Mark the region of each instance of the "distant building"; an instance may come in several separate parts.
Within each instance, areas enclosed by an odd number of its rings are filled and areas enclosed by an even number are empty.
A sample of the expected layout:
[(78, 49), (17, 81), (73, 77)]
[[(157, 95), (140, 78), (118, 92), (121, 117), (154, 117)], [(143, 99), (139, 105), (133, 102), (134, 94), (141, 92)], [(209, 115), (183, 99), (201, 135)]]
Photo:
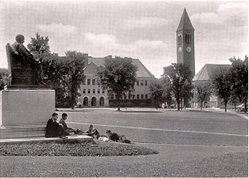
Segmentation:
[[(203, 68), (194, 76), (193, 81), (193, 85), (195, 86), (198, 84), (212, 83), (211, 82), (212, 78), (218, 73), (223, 71), (227, 71), (230, 67), (231, 69), (231, 65), (225, 64), (205, 64)], [(221, 107), (222, 105), (221, 99), (220, 99), (216, 96), (213, 93), (210, 98), (210, 101), (204, 104), (204, 107)], [(194, 95), (191, 106), (196, 108), (200, 106), (199, 105), (197, 98), (197, 91), (196, 86), (194, 89)]]
[[(104, 63), (106, 58), (112, 58), (112, 56), (109, 56), (101, 58), (97, 58), (89, 56), (88, 59), (87, 64), (84, 70), (85, 80), (81, 86), (81, 95), (78, 99), (78, 105), (81, 105), (83, 107), (99, 107), (116, 106), (116, 96), (108, 94), (107, 90), (103, 90), (98, 80), (97, 74), (100, 69), (104, 67)], [(151, 95), (149, 87), (151, 82), (155, 80), (155, 78), (149, 71), (141, 62), (139, 59), (132, 59), (132, 63), (138, 68), (136, 79), (137, 78), (134, 88), (134, 92), (128, 93), (122, 97), (121, 105), (126, 106), (147, 106), (151, 105)]]
[(186, 10), (185, 7), (182, 16), (180, 22), (176, 31), (176, 35), (177, 51), (177, 64), (182, 63), (189, 67), (192, 73), (192, 76), (196, 75), (195, 74), (195, 55), (194, 36), (194, 29), (192, 25)]

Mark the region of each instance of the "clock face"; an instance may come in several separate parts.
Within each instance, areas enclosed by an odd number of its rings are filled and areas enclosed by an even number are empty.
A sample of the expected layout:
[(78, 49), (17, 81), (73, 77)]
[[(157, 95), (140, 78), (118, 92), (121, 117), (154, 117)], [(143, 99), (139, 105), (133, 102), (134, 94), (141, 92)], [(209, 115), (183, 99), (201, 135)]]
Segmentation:
[(180, 53), (182, 51), (182, 47), (179, 47), (178, 50)]
[(186, 47), (186, 51), (189, 52), (191, 52), (191, 47), (187, 46), (189, 47)]

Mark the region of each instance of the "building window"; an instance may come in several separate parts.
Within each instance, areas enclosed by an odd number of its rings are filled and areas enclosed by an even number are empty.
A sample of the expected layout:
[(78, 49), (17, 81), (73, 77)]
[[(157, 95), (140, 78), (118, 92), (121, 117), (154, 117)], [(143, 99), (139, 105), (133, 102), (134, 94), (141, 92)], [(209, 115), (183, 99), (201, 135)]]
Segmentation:
[(92, 79), (92, 85), (95, 85), (95, 79)]
[(181, 44), (182, 40), (182, 34), (179, 33), (177, 36), (177, 40), (178, 44)]
[(137, 81), (137, 86), (139, 86), (139, 81)]
[(133, 99), (135, 99), (135, 95), (133, 95)]
[(95, 94), (95, 89), (93, 89), (93, 94)]
[(91, 92), (91, 89), (88, 89), (88, 94), (92, 93)]
[(191, 43), (191, 35), (189, 34), (185, 34), (185, 41), (187, 44)]
[(140, 85), (143, 86), (143, 81), (141, 81)]
[(114, 99), (114, 95), (112, 93), (111, 97), (112, 101)]
[(92, 80), (88, 79), (87, 80), (87, 85), (90, 85), (90, 81)]
[(148, 95), (146, 93), (145, 95), (145, 99), (148, 99)]
[(105, 92), (105, 90), (102, 90), (102, 94), (106, 93)]
[(86, 89), (83, 89), (83, 94), (87, 93), (86, 92)]
[(141, 95), (141, 99), (144, 99), (144, 95), (142, 93)]
[(98, 94), (100, 94), (100, 89), (97, 90)]
[(137, 94), (137, 99), (139, 99), (139, 94)]
[(145, 80), (145, 86), (147, 86), (147, 80)]

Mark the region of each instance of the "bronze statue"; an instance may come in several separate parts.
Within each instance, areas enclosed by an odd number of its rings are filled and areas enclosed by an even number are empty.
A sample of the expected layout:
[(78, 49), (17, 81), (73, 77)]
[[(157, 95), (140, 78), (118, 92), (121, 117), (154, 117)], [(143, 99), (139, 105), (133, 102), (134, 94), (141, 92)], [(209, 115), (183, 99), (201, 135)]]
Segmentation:
[(42, 80), (42, 75), (41, 58), (36, 60), (35, 60), (33, 56), (26, 48), (23, 44), (25, 39), (24, 36), (20, 34), (16, 36), (16, 42), (10, 46), (11, 45), (7, 44), (6, 47), (8, 62), (8, 68), (11, 74), (11, 85), (16, 85), (21, 86), (19, 85), (30, 86), (39, 85)]

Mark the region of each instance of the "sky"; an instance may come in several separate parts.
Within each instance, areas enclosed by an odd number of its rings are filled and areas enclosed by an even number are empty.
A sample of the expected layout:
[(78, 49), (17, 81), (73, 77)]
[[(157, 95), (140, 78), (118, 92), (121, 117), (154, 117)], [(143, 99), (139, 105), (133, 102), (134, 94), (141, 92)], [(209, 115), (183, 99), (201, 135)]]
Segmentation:
[(240, 1), (161, 1), (86, 1), (75, 0), (65, 1), (55, 0), (51, 1), (45, 0), (40, 1), (0, 0), (0, 68), (7, 68), (7, 60), (5, 46), (8, 42), (11, 44), (15, 42), (15, 36), (22, 33), (25, 37), (25, 47), (30, 42), (37, 32), (43, 36), (48, 36), (49, 40), (50, 51), (63, 56), (67, 50), (73, 50), (88, 54), (89, 56), (98, 57), (104, 57), (108, 55), (134, 58), (139, 59), (154, 76), (159, 78), (163, 73), (163, 68), (177, 62), (176, 53), (176, 30), (185, 7), (195, 30), (195, 67), (196, 73), (206, 64), (230, 64), (228, 59), (234, 56), (243, 59), (248, 53), (248, 0)]

